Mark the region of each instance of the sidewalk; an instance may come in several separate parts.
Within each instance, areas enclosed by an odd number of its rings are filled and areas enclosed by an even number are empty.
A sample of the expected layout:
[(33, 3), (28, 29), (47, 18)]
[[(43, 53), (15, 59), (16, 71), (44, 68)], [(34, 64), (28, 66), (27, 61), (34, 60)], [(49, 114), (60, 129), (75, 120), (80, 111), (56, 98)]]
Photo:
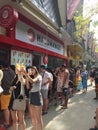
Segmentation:
[[(95, 115), (95, 110), (98, 104), (98, 101), (93, 100), (93, 99), (95, 96), (94, 87), (88, 87), (88, 91), (87, 94), (84, 94), (81, 92), (76, 93), (73, 98), (69, 99), (69, 102), (68, 109), (64, 110), (61, 109), (61, 106), (54, 106), (54, 102), (53, 101), (49, 108), (48, 114), (47, 114), (43, 116), (44, 126), (44, 130), (89, 130), (90, 127), (93, 127), (94, 123), (94, 119), (93, 118)], [(33, 130), (32, 127), (31, 123), (31, 119), (29, 118), (27, 119), (26, 120), (26, 126), (27, 126), (26, 130)], [(12, 130), (12, 128), (8, 129), (11, 130)]]
[[(54, 106), (55, 102), (53, 100), (52, 102), (49, 106), (48, 114), (44, 115), (43, 118), (44, 126), (44, 130), (89, 130), (89, 128), (93, 127), (94, 123), (94, 119), (93, 118), (95, 115), (95, 110), (98, 105), (98, 101), (93, 100), (93, 99), (95, 96), (94, 87), (89, 86), (88, 88), (88, 90), (87, 94), (83, 94), (82, 92), (76, 92), (78, 93), (74, 94), (74, 97), (70, 98), (69, 101), (68, 105), (68, 109), (61, 109), (61, 107), (60, 105), (56, 106)], [(30, 118), (26, 118), (26, 130), (33, 130), (32, 127), (31, 120)], [(12, 130), (12, 127), (11, 127), (7, 130)], [(88, 85), (89, 85), (89, 81), (88, 80)], [(19, 130), (21, 130), (20, 128), (19, 126)], [(4, 130), (2, 129), (0, 128), (0, 130)], [(0, 120), (2, 120), (1, 118)]]

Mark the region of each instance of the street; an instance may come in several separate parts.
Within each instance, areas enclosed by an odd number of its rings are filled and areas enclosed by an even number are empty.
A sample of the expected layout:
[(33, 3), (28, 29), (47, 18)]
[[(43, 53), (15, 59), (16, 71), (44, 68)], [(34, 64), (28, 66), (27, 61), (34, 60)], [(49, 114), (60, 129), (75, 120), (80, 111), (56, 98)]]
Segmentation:
[[(97, 106), (98, 102), (98, 101), (97, 101), (93, 99), (95, 96), (94, 89), (95, 88), (90, 86), (89, 88), (88, 86), (88, 92), (85, 94), (81, 92), (77, 92), (77, 93), (73, 95), (75, 96), (69, 99), (68, 109), (61, 109), (61, 106), (54, 106), (54, 100), (49, 106), (48, 114), (47, 114), (43, 116), (44, 126), (44, 130), (90, 130), (88, 129), (94, 126), (94, 121), (93, 117), (95, 116), (95, 110)], [(26, 130), (32, 130), (32, 127), (30, 118), (28, 118), (26, 119), (26, 123), (27, 127)], [(11, 129), (12, 128), (8, 129), (11, 130)]]

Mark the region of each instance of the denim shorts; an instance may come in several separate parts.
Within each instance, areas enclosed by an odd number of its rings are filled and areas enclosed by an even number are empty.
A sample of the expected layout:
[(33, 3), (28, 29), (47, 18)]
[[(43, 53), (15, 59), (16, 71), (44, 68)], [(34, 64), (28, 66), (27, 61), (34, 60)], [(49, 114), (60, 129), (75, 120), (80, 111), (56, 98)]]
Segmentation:
[(30, 92), (29, 97), (30, 104), (37, 106), (39, 106), (43, 105), (42, 100), (42, 96), (40, 92)]

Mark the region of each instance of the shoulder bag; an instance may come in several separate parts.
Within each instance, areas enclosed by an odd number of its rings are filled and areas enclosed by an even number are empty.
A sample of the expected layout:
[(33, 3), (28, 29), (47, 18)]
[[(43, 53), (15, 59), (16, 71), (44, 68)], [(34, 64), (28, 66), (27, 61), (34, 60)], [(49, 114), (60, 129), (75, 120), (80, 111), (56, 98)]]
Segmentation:
[[(14, 99), (12, 109), (15, 110), (23, 110), (23, 112), (26, 108), (26, 100), (24, 95), (19, 95), (18, 98), (15, 98), (15, 95), (13, 90), (13, 95)], [(19, 98), (22, 96), (24, 98)]]

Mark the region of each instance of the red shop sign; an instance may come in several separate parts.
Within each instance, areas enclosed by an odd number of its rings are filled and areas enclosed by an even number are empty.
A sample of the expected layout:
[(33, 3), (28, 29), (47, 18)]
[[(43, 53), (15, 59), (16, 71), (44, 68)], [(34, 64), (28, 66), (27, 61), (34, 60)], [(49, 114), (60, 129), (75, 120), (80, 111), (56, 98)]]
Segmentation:
[(4, 6), (0, 8), (0, 26), (2, 26), (6, 28), (11, 28), (15, 26), (18, 20), (18, 13), (12, 6), (8, 5), (4, 5)]
[(43, 62), (44, 64), (48, 64), (48, 56), (46, 54), (43, 58)]

